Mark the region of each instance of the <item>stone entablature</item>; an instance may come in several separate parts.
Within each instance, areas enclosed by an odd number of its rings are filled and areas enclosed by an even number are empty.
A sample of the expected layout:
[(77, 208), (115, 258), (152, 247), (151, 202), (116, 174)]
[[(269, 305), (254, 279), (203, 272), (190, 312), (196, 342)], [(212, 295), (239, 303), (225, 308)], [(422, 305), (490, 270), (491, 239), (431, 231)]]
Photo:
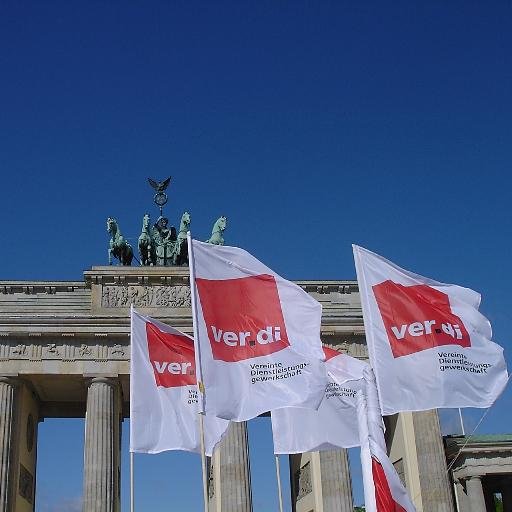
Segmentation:
[[(115, 267), (101, 266), (85, 272), (83, 282), (74, 281), (52, 282), (36, 281), (0, 281), (0, 337), (9, 337), (9, 345), (14, 338), (26, 338), (30, 336), (40, 336), (46, 338), (35, 352), (52, 353), (44, 349), (48, 343), (59, 344), (63, 336), (76, 337), (71, 345), (87, 343), (84, 338), (107, 335), (109, 339), (126, 337), (129, 333), (129, 307), (132, 303), (145, 314), (156, 317), (188, 332), (192, 332), (189, 275), (187, 267)], [(325, 337), (340, 336), (346, 339), (338, 341), (349, 345), (355, 337), (364, 337), (364, 331), (358, 290), (356, 281), (297, 281), (298, 285), (320, 302), (323, 308), (322, 333)], [(364, 353), (358, 350), (356, 356), (364, 358)], [(24, 345), (39, 345), (31, 340)]]
[(483, 512), (496, 509), (495, 497), (500, 495), (502, 510), (506, 512), (512, 511), (512, 435), (483, 435), (469, 438), (465, 436), (445, 436), (445, 449), (448, 462), (451, 466), (451, 472), (454, 489), (454, 496), (458, 512)]
[(466, 445), (467, 437), (463, 436), (453, 437), (449, 436), (445, 438), (446, 452), (447, 458), (449, 465), (457, 455), (457, 457), (451, 469), (454, 478), (462, 479), (474, 476), (483, 476), (493, 474), (500, 474), (507, 473), (512, 475), (512, 435), (484, 435), (472, 437)]
[[(143, 314), (155, 317), (192, 335), (192, 317), (188, 267), (132, 267), (98, 266), (84, 273), (84, 281), (0, 281), (0, 375), (26, 376), (44, 399), (53, 402), (62, 400), (75, 402), (85, 400), (85, 389), (72, 388), (60, 390), (58, 397), (51, 380), (58, 375), (81, 379), (85, 375), (107, 375), (117, 377), (121, 380), (124, 404), (128, 404), (129, 392), (130, 330), (129, 307), (132, 302)], [(356, 281), (308, 281), (296, 282), (323, 305), (322, 336), (324, 342), (356, 357), (367, 359), (363, 323), (358, 290)]]

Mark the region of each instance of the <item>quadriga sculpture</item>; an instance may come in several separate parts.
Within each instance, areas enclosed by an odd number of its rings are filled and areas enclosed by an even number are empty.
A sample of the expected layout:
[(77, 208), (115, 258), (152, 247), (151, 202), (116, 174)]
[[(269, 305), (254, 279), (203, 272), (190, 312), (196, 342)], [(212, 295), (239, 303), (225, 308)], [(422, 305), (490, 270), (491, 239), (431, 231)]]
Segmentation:
[(177, 235), (174, 226), (168, 226), (168, 218), (160, 216), (154, 225), (151, 225), (149, 213), (144, 215), (142, 225), (142, 230), (138, 240), (138, 245), (141, 265), (146, 266), (162, 266), (181, 265), (188, 264), (187, 235), (190, 225), (190, 213), (184, 212), (181, 219), (179, 232)]

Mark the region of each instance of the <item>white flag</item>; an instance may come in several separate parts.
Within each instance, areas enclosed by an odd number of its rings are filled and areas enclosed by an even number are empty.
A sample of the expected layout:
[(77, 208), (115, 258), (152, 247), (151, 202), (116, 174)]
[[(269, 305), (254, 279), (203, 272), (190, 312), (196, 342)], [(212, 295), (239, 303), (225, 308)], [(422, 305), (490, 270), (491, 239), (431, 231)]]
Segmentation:
[(383, 433), (383, 424), (374, 381), (370, 377), (372, 371), (365, 371), (365, 385), (362, 390), (357, 392), (357, 413), (361, 450), (361, 458), (365, 503), (365, 511), (370, 512), (415, 512), (415, 508), (393, 465), (386, 454), (386, 448)]
[[(156, 320), (143, 316), (132, 310), (131, 319), (131, 369), (130, 392), (130, 452), (157, 453), (168, 450), (182, 450), (200, 453), (198, 393), (197, 389), (193, 338)], [(210, 456), (216, 444), (221, 440), (229, 425), (228, 421), (209, 416), (204, 417), (205, 453)]]
[(437, 408), (476, 407), (488, 408), (499, 395), (506, 384), (508, 376), (502, 348), (491, 341), (491, 328), (487, 319), (478, 312), (480, 295), (472, 290), (455, 285), (440, 283), (404, 270), (374, 253), (357, 246), (353, 246), (370, 360), (375, 372), (383, 415), (387, 415), (402, 411), (418, 411)]
[(290, 407), (275, 410), (271, 412), (272, 428), (275, 454), (286, 454), (329, 450), (359, 446), (359, 440), (356, 407), (356, 392), (363, 387), (363, 371), (368, 365), (361, 361), (324, 346), (324, 351), (326, 358), (326, 368), (329, 376), (323, 400), (318, 410)]
[(247, 252), (239, 248), (213, 245), (190, 240), (190, 258), (191, 274), (195, 279), (193, 306), (196, 310), (194, 322), (196, 329), (204, 388), (204, 410), (209, 414), (236, 421), (244, 421), (277, 408), (288, 406), (319, 407), (327, 381), (320, 338), (321, 305), (296, 285), (283, 279)]

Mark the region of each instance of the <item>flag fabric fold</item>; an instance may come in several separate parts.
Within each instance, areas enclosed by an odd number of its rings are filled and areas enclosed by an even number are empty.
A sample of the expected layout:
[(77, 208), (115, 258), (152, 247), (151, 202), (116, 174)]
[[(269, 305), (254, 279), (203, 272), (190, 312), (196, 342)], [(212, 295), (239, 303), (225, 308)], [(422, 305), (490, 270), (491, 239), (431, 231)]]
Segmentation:
[(289, 407), (275, 410), (271, 412), (272, 429), (275, 454), (287, 454), (355, 447), (359, 445), (359, 440), (356, 410), (356, 392), (361, 389), (364, 370), (368, 365), (366, 363), (327, 347), (323, 347), (326, 358), (325, 366), (328, 373), (328, 383), (325, 389), (323, 400), (317, 410), (294, 407)]
[(207, 414), (235, 421), (244, 421), (280, 407), (300, 406), (317, 409), (322, 399), (327, 381), (320, 338), (321, 305), (295, 284), (285, 280), (244, 250), (234, 247), (220, 246), (198, 242), (189, 238), (189, 253), (191, 272), (194, 282), (192, 287), (195, 329), (204, 389), (202, 405)]
[[(181, 450), (200, 453), (198, 393), (196, 379), (196, 368), (193, 338), (157, 320), (142, 315), (131, 309), (131, 368), (130, 391), (130, 451), (141, 453), (157, 453), (169, 450)], [(216, 444), (221, 440), (229, 425), (228, 421), (210, 416), (204, 416), (205, 453), (210, 457)]]
[(386, 453), (386, 447), (384, 442), (382, 417), (379, 412), (380, 408), (378, 401), (376, 388), (369, 370), (365, 376), (363, 388), (357, 392), (357, 416), (361, 449), (360, 454), (361, 458), (365, 503), (365, 511), (370, 512), (415, 512), (416, 510), (394, 467)]
[(505, 387), (508, 376), (502, 348), (491, 341), (491, 328), (487, 319), (479, 313), (480, 295), (475, 291), (456, 285), (441, 283), (405, 270), (376, 254), (354, 245), (353, 250), (363, 312), (370, 362), (375, 372), (383, 415), (387, 415), (402, 411), (418, 411), (436, 408), (489, 407)]

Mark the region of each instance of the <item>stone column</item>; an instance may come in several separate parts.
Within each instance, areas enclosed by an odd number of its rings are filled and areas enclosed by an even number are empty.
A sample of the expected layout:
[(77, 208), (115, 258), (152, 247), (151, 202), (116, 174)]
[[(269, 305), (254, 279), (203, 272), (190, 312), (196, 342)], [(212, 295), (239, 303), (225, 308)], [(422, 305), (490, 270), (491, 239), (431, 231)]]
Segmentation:
[(467, 495), (465, 487), (465, 480), (461, 479), (454, 475), (453, 478), (453, 486), (455, 506), (454, 507), (457, 512), (468, 512), (469, 506), (467, 503)]
[(320, 460), (323, 512), (353, 512), (353, 504), (350, 473), (347, 451), (343, 449), (341, 450), (323, 451), (319, 453)]
[(486, 508), (482, 484), (480, 476), (471, 476), (466, 479), (466, 488), (471, 512), (486, 512)]
[(119, 506), (120, 419), (120, 390), (116, 379), (97, 377), (90, 379), (88, 388), (85, 435), (84, 492), (83, 512), (119, 512)]
[(424, 511), (453, 512), (453, 504), (449, 478), (448, 479), (446, 460), (437, 410), (413, 413), (413, 419), (421, 493)]
[(252, 512), (252, 503), (249, 456), (247, 426), (245, 422), (238, 423), (232, 422), (225, 437), (214, 453), (211, 463), (210, 471), (213, 476), (210, 480), (210, 510), (217, 512)]
[(0, 512), (8, 512), (13, 510), (15, 489), (13, 487), (15, 484), (15, 454), (13, 453), (15, 448), (15, 439), (19, 436), (15, 435), (17, 412), (17, 380), (10, 378), (0, 377)]

